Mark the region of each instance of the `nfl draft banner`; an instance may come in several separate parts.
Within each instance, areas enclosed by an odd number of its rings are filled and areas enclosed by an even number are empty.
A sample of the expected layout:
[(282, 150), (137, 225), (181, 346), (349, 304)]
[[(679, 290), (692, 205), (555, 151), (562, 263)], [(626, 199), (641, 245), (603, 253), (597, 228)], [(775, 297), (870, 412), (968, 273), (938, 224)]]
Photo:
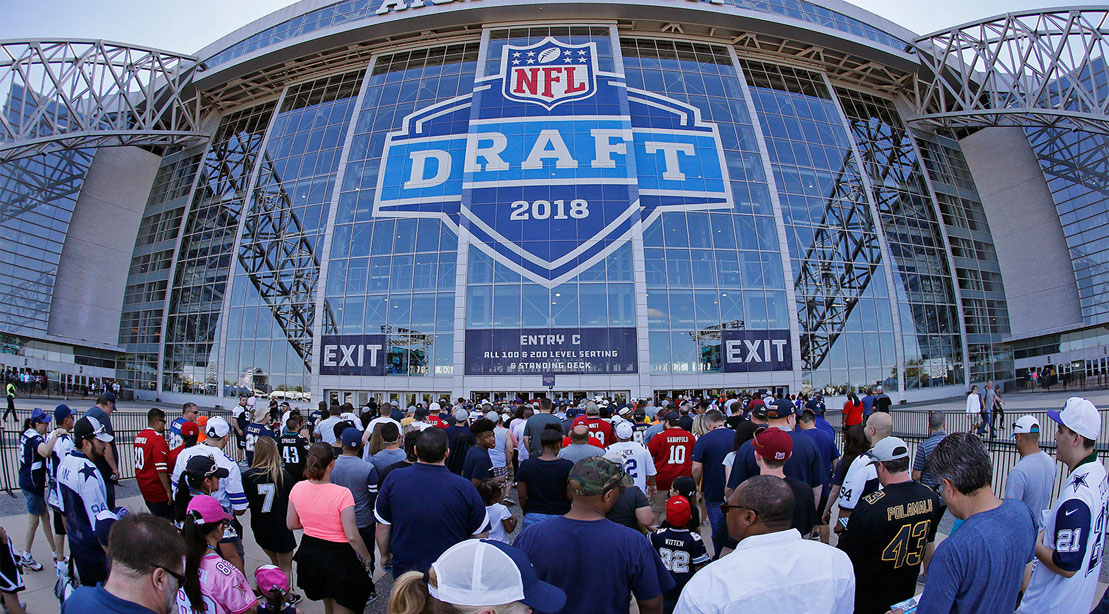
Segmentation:
[(630, 328), (567, 328), (510, 330), (494, 329), (466, 330), (466, 375), (539, 375), (552, 377), (556, 374), (594, 374), (633, 373), (637, 372), (636, 331)]
[(596, 43), (568, 44), (550, 37), (526, 46), (504, 45), (498, 73), (478, 79), (472, 93), (418, 110), (404, 118), (401, 130), (387, 135), (373, 209), (375, 218), (435, 217), (469, 239), (469, 243), (528, 280), (551, 288), (570, 280), (630, 240), (665, 210), (731, 209), (733, 204), (725, 158), (716, 125), (702, 120), (699, 110), (682, 102), (627, 86), (622, 74), (599, 71)]

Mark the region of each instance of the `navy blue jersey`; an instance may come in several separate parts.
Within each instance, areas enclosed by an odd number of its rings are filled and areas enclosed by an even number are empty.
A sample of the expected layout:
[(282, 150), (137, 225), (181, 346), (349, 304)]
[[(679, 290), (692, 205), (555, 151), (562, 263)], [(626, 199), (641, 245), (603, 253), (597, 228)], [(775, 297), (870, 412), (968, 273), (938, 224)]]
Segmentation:
[(259, 437), (264, 436), (274, 438), (273, 432), (262, 424), (256, 423), (248, 423), (244, 429), (244, 434), (246, 457), (248, 465), (252, 464), (255, 445)]
[(44, 495), (45, 489), (46, 465), (45, 458), (39, 455), (37, 448), (39, 444), (45, 443), (45, 438), (36, 431), (29, 429), (20, 436), (20, 445), (21, 459), (19, 471), (19, 485), (21, 489), (40, 495)]
[(107, 579), (107, 564), (104, 548), (107, 544), (110, 528), (117, 518), (116, 514), (108, 507), (106, 486), (95, 464), (80, 451), (75, 450), (62, 459), (58, 472), (69, 544), (83, 582), (95, 582)]
[(709, 562), (705, 546), (700, 535), (685, 528), (678, 529), (667, 525), (649, 534), (652, 546), (658, 553), (663, 565), (670, 573), (675, 582), (675, 586), (664, 594), (664, 602), (672, 609), (685, 585), (694, 574), (695, 568)]
[(636, 422), (632, 423), (633, 433), (632, 440), (641, 445), (646, 446), (645, 438), (645, 434), (651, 425), (646, 423), (640, 423)]

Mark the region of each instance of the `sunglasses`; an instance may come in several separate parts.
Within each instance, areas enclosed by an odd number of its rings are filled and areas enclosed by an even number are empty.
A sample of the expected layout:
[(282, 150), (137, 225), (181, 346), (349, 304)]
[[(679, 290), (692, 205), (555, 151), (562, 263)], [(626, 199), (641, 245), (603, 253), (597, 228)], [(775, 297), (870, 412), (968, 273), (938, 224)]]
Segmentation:
[(154, 568), (156, 569), (160, 569), (164, 571), (175, 579), (178, 583), (179, 588), (184, 585), (187, 579), (185, 575), (178, 573), (163, 566), (159, 565), (155, 565)]
[(757, 515), (758, 513), (756, 509), (745, 506), (739, 505), (731, 505), (723, 502), (720, 506), (721, 511), (725, 516), (728, 514), (728, 510), (733, 508), (738, 509), (745, 509), (753, 512)]

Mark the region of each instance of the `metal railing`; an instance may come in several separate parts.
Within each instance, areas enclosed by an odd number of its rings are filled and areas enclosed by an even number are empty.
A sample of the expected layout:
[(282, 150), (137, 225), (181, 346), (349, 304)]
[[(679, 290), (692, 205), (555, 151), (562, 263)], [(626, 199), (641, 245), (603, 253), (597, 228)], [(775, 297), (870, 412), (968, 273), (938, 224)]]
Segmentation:
[[(135, 478), (134, 438), (141, 431), (147, 428), (147, 417), (145, 412), (131, 412), (115, 411), (111, 416), (115, 439), (119, 480)], [(18, 423), (9, 420), (0, 426), (0, 489), (13, 496), (19, 491), (18, 477), (21, 460), (19, 442), (22, 431), (23, 421), (30, 416), (30, 411), (18, 410)], [(224, 453), (237, 463), (246, 457), (237, 446), (233, 433), (224, 449)], [(232, 418), (229, 411), (216, 409), (203, 412), (210, 417), (220, 416), (231, 422)], [(167, 421), (171, 422), (177, 416), (167, 416)]]

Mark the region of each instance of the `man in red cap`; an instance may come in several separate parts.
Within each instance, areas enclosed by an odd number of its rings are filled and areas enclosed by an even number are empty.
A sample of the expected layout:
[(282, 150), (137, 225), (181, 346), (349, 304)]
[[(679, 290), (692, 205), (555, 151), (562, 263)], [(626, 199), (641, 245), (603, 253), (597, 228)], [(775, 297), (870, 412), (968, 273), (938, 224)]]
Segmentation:
[(653, 548), (658, 552), (663, 564), (670, 572), (676, 584), (674, 588), (664, 593), (663, 610), (665, 614), (672, 613), (683, 588), (692, 576), (709, 561), (706, 548), (700, 535), (686, 528), (692, 516), (692, 512), (689, 502), (685, 497), (677, 495), (668, 499), (666, 503), (666, 519), (660, 528), (649, 535)]
[(755, 458), (761, 475), (775, 476), (786, 481), (794, 495), (795, 503), (791, 528), (797, 529), (804, 538), (810, 535), (817, 520), (813, 490), (809, 485), (786, 476), (784, 472), (785, 464), (792, 454), (794, 440), (785, 431), (775, 428), (770, 428), (756, 433), (754, 440)]

